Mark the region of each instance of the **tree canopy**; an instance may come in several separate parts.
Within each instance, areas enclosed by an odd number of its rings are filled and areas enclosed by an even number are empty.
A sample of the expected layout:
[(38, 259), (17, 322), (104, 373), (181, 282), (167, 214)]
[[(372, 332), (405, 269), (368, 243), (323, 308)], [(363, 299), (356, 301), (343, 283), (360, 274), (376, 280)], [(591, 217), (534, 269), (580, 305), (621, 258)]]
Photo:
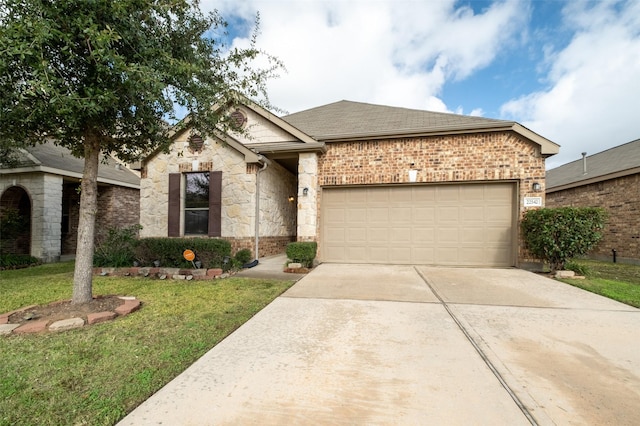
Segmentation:
[[(155, 149), (169, 146), (172, 128), (166, 123), (178, 121), (181, 110), (189, 113), (189, 126), (205, 136), (232, 128), (234, 123), (225, 112), (245, 96), (268, 106), (265, 83), (282, 68), (280, 61), (256, 48), (258, 18), (250, 45), (244, 49), (227, 46), (226, 22), (217, 12), (203, 13), (197, 1), (167, 0), (5, 0), (0, 7), (0, 149), (8, 149), (41, 143), (48, 139), (71, 150), (74, 155), (85, 158), (81, 197), (79, 230), (73, 300), (79, 303), (91, 300), (91, 263), (93, 251), (98, 159), (100, 153), (109, 153), (126, 162), (132, 162)], [(258, 60), (267, 67), (254, 67)]]

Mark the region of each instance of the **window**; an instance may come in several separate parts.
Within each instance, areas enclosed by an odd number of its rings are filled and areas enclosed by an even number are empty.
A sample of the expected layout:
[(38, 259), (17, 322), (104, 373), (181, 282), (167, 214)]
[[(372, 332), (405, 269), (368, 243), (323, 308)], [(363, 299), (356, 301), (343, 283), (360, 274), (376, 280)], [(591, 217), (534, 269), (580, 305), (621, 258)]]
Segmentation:
[(208, 235), (209, 201), (209, 172), (203, 173), (189, 173), (185, 175), (185, 193), (184, 224), (184, 235)]
[(221, 206), (222, 184), (222, 172), (218, 171), (197, 173), (169, 173), (168, 232), (168, 237), (178, 237), (182, 235), (205, 235), (211, 237), (221, 237)]

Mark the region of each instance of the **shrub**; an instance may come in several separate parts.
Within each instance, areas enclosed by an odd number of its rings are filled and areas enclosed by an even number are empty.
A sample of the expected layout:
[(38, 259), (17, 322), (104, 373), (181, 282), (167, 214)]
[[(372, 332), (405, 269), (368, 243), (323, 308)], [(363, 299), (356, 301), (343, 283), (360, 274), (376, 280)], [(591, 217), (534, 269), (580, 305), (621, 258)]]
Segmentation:
[(38, 265), (41, 262), (36, 258), (30, 255), (8, 254), (0, 255), (0, 270), (5, 269), (15, 269)]
[(137, 237), (139, 230), (143, 228), (139, 224), (124, 228), (112, 228), (108, 229), (106, 235), (100, 238), (96, 246), (94, 257), (94, 266), (101, 266), (120, 267), (131, 266), (135, 259), (135, 250), (138, 243)]
[(252, 254), (250, 250), (248, 249), (240, 249), (235, 255), (235, 260), (237, 264), (241, 266), (248, 263), (252, 260)]
[(602, 208), (578, 207), (563, 207), (561, 208), (545, 208), (537, 210), (530, 210), (525, 213), (521, 226), (526, 247), (535, 256), (548, 263), (552, 271), (564, 269), (566, 261), (574, 257), (586, 254), (602, 237), (601, 231), (605, 225), (606, 213)]
[(228, 241), (220, 239), (202, 238), (144, 238), (139, 240), (135, 253), (135, 257), (142, 266), (153, 266), (154, 261), (159, 261), (161, 266), (166, 267), (191, 268), (193, 265), (184, 259), (183, 252), (188, 249), (193, 251), (196, 255), (196, 260), (201, 262), (203, 268), (223, 268), (225, 256), (230, 258), (231, 250), (231, 245)]
[(286, 252), (287, 256), (292, 262), (299, 263), (304, 267), (313, 267), (313, 261), (316, 256), (317, 246), (317, 242), (292, 242), (287, 245)]

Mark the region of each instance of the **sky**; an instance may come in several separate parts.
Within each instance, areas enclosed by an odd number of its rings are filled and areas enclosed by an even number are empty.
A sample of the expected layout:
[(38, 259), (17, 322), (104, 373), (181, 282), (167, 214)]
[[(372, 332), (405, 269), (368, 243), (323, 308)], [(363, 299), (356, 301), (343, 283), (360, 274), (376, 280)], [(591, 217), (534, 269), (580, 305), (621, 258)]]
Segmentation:
[(560, 153), (547, 159), (547, 170), (581, 158), (581, 152), (593, 154), (640, 138), (640, 0), (614, 1), (509, 0), (487, 1), (465, 0), (200, 0), (203, 11), (217, 9), (230, 24), (229, 30), (232, 46), (247, 47), (257, 12), (261, 15), (257, 47), (279, 58), (287, 70), (266, 85), (270, 102), (287, 114), (342, 100), (363, 102), (516, 121), (561, 146)]

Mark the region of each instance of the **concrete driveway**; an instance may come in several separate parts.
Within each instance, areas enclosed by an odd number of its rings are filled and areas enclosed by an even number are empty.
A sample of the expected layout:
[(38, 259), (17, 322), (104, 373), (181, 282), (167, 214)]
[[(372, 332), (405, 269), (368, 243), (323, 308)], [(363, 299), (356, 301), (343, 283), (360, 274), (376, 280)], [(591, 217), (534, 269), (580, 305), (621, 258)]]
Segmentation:
[(514, 269), (482, 269), (322, 264), (125, 418), (121, 425), (168, 424), (177, 425), (240, 424), (505, 424), (640, 424), (640, 310), (610, 300), (531, 273)]

